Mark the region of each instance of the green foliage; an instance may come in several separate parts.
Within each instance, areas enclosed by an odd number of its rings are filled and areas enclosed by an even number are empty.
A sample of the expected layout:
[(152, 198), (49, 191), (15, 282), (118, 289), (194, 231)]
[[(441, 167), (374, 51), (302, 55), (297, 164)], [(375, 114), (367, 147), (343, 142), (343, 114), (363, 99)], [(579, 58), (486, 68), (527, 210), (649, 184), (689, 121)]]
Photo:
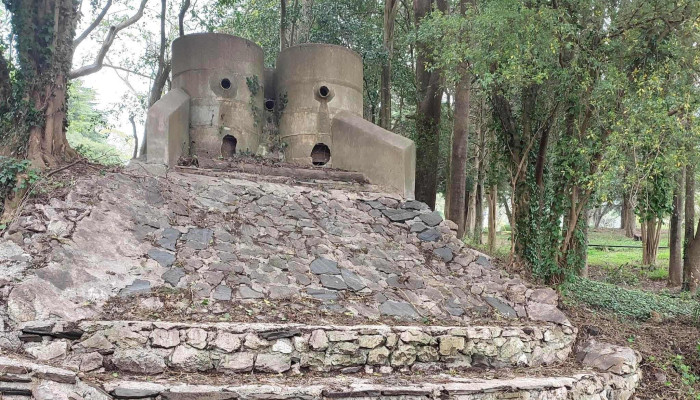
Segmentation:
[(698, 306), (697, 300), (674, 297), (637, 290), (625, 289), (612, 284), (598, 282), (582, 278), (574, 278), (561, 286), (566, 298), (583, 303), (593, 307), (614, 312), (623, 316), (637, 319), (646, 320), (655, 312), (666, 317), (691, 317)]
[(260, 85), (259, 78), (256, 74), (250, 77), (246, 77), (246, 83), (250, 93), (249, 104), (254, 121), (254, 126), (259, 126), (262, 120), (262, 110), (258, 107), (257, 102), (257, 96), (260, 91), (261, 86)]
[[(39, 171), (31, 168), (31, 163), (27, 160), (20, 160), (9, 157), (0, 157), (0, 213), (1, 215), (4, 207), (5, 199), (12, 194), (25, 189), (31, 186), (41, 178)], [(21, 180), (18, 182), (18, 177)]]

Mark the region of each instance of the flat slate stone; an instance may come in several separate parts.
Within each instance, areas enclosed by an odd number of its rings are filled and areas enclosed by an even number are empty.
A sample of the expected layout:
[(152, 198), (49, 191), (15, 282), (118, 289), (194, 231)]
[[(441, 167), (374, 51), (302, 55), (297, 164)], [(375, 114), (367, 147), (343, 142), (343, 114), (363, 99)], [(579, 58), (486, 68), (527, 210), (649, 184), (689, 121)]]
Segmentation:
[(338, 297), (338, 292), (331, 290), (310, 288), (306, 290), (307, 294), (317, 299), (322, 300), (336, 300)]
[(486, 267), (492, 267), (492, 264), (488, 258), (483, 255), (480, 255), (476, 261), (477, 264)]
[(372, 200), (364, 202), (374, 209), (382, 210), (387, 208), (386, 207), (386, 206), (380, 202), (375, 200)]
[(148, 253), (148, 256), (152, 259), (156, 261), (162, 266), (166, 268), (172, 266), (176, 259), (174, 254), (167, 251), (161, 250), (156, 248), (152, 248)]
[(436, 226), (441, 223), (443, 219), (442, 217), (438, 211), (432, 211), (434, 212), (421, 214), (420, 213), (419, 217), (426, 225), (432, 227)]
[(323, 274), (338, 275), (342, 272), (340, 270), (337, 266), (337, 262), (321, 257), (319, 257), (312, 262), (310, 267), (312, 273), (319, 275)]
[(151, 288), (151, 284), (149, 281), (138, 279), (136, 279), (132, 284), (127, 286), (120, 291), (120, 296), (124, 296), (124, 297), (133, 295), (150, 293)]
[(188, 231), (185, 237), (186, 246), (192, 248), (196, 250), (201, 250), (207, 248), (213, 237), (213, 232), (211, 229), (207, 229), (193, 228)]
[(499, 299), (494, 297), (487, 297), (489, 296), (483, 298), (489, 305), (495, 309), (502, 315), (508, 318), (517, 318), (517, 312), (510, 306)]
[(409, 200), (402, 204), (401, 208), (412, 210), (426, 210), (430, 209), (429, 206), (425, 203), (415, 200)]
[(185, 275), (184, 269), (176, 267), (165, 272), (162, 277), (167, 283), (174, 287), (176, 287), (182, 277), (186, 276)]
[(436, 256), (440, 257), (443, 261), (448, 262), (452, 261), (453, 259), (453, 253), (451, 249), (447, 247), (443, 247), (435, 249), (434, 248), (433, 252)]
[(417, 238), (423, 241), (433, 242), (438, 241), (441, 236), (440, 232), (434, 228), (430, 228), (418, 234)]
[(406, 302), (399, 302), (395, 301), (387, 300), (379, 306), (379, 310), (381, 314), (391, 316), (406, 318), (417, 318), (420, 316), (412, 305)]
[(162, 238), (157, 241), (158, 245), (168, 250), (175, 251), (176, 249), (176, 244), (181, 234), (178, 230), (170, 228), (166, 228), (162, 234)]
[(349, 288), (341, 276), (336, 275), (320, 274), (321, 285), (329, 289), (340, 290), (345, 290)]
[(111, 392), (113, 396), (118, 399), (137, 399), (155, 397), (162, 391), (153, 389), (147, 389), (125, 388), (118, 387)]
[(246, 285), (241, 285), (239, 288), (239, 293), (243, 299), (248, 299), (263, 298), (264, 296), (263, 294), (254, 290), (253, 289)]
[(232, 289), (229, 287), (225, 285), (219, 285), (214, 289), (213, 294), (213, 298), (217, 300), (223, 301), (227, 301), (231, 300), (232, 296)]
[(347, 285), (349, 289), (355, 291), (359, 291), (365, 288), (366, 286), (360, 277), (354, 272), (347, 269), (341, 269), (341, 275), (343, 279)]
[(410, 232), (415, 233), (419, 233), (424, 231), (429, 228), (422, 222), (415, 222), (417, 223), (412, 224), (410, 228)]
[(404, 222), (412, 219), (419, 215), (419, 213), (415, 211), (403, 209), (385, 209), (381, 212), (393, 222)]

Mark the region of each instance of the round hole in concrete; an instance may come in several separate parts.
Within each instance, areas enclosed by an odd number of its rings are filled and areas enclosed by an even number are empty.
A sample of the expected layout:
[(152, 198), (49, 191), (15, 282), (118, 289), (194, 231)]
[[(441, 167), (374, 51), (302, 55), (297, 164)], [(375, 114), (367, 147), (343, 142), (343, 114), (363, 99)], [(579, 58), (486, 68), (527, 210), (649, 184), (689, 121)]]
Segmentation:
[(236, 151), (237, 140), (234, 136), (230, 135), (225, 135), (222, 141), (221, 150), (221, 155), (224, 159), (231, 158), (235, 155)]
[(274, 110), (275, 102), (275, 101), (271, 99), (267, 99), (265, 102), (265, 106), (266, 110), (270, 111)]
[(227, 78), (223, 78), (225, 79), (222, 79), (220, 84), (222, 88), (227, 90), (231, 88), (231, 81)]
[(330, 89), (326, 86), (321, 86), (319, 89), (319, 96), (323, 98), (327, 98), (330, 94)]
[(311, 154), (312, 161), (313, 165), (322, 166), (326, 164), (330, 161), (331, 153), (329, 147), (323, 143), (317, 143), (313, 148)]

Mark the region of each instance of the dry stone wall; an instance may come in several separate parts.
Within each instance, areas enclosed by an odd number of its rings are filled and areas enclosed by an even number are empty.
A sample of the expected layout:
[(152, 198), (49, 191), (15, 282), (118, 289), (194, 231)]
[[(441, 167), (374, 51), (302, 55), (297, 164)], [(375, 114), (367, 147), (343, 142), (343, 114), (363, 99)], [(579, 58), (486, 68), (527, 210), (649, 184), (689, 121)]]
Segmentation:
[[(196, 324), (106, 321), (102, 322), (83, 322), (75, 332), (82, 332), (80, 339), (70, 340), (64, 331), (25, 328), (24, 352), (43, 361), (61, 362), (64, 366), (85, 372), (107, 370), (114, 370), (151, 375), (167, 371), (238, 373), (254, 371), (268, 373), (311, 371), (374, 372), (390, 373), (394, 370), (433, 371), (482, 367), (539, 366), (560, 362), (569, 356), (577, 331), (573, 328), (554, 324), (506, 327), (492, 326), (450, 327), (426, 326), (310, 326), (298, 324), (279, 325), (269, 324)], [(38, 335), (42, 342), (35, 342)]]

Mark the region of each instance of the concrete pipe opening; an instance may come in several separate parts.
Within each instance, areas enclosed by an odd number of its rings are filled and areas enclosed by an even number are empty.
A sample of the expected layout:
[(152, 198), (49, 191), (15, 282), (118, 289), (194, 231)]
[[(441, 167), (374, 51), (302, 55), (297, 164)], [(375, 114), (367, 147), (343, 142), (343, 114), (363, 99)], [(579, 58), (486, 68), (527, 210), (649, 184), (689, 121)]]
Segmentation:
[(231, 81), (227, 78), (223, 78), (225, 79), (222, 79), (220, 84), (223, 89), (227, 90), (231, 88)]
[(266, 110), (270, 111), (274, 111), (275, 101), (271, 99), (267, 99), (265, 102), (265, 106)]
[(234, 136), (230, 135), (226, 135), (223, 139), (221, 149), (221, 156), (225, 159), (231, 158), (235, 155), (236, 151), (237, 140)]
[(330, 94), (330, 89), (326, 86), (321, 86), (319, 89), (319, 96), (322, 98), (327, 98)]
[(330, 150), (328, 146), (322, 143), (317, 143), (313, 148), (311, 154), (312, 161), (313, 165), (320, 166), (326, 165), (330, 160), (331, 154)]

